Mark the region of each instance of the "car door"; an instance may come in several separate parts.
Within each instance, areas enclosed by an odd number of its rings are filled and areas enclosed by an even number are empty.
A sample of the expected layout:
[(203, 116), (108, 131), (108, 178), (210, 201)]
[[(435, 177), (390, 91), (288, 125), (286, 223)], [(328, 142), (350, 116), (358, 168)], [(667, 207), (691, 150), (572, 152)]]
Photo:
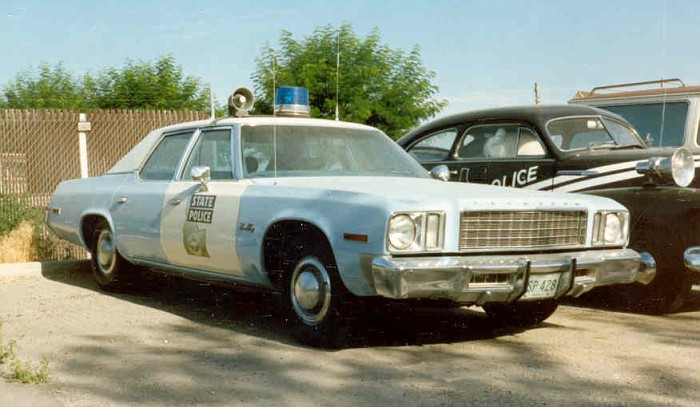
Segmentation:
[[(234, 275), (243, 275), (236, 251), (236, 238), (238, 217), (241, 198), (249, 182), (237, 178), (238, 150), (232, 143), (232, 127), (204, 129), (200, 134), (187, 159), (179, 178), (171, 184), (165, 194), (161, 216), (161, 245), (168, 263), (175, 266)], [(192, 179), (190, 173), (194, 167), (209, 167), (211, 178), (204, 187), (201, 182)]]
[(422, 165), (429, 170), (438, 165), (446, 165), (450, 170), (450, 181), (458, 181), (462, 163), (458, 162), (453, 159), (453, 149), (459, 133), (459, 128), (455, 127), (440, 129), (419, 137), (418, 140), (408, 146), (407, 151), (410, 154)]
[(498, 123), (491, 123), (472, 126), (466, 129), (457, 143), (454, 153), (455, 159), (461, 163), (460, 181), (464, 182), (483, 183), (500, 186), (517, 187), (526, 187), (552, 178), (555, 170), (555, 159), (548, 155), (544, 145), (537, 134), (531, 127), (520, 124)]
[(118, 188), (114, 195), (115, 203), (111, 209), (117, 242), (121, 254), (129, 258), (146, 260), (156, 262), (163, 262), (165, 257), (160, 244), (160, 214), (166, 192), (180, 166), (182, 157), (189, 146), (194, 130), (187, 130), (164, 135), (150, 155), (140, 171), (135, 175), (133, 180), (126, 182)]
[(408, 149), (427, 169), (439, 164), (446, 164), (451, 170), (451, 180), (463, 182), (483, 183), (501, 186), (518, 187), (534, 186), (538, 189), (549, 189), (552, 185), (548, 182), (555, 172), (555, 159), (548, 154), (539, 136), (533, 128), (522, 124), (511, 123), (474, 124), (462, 131), (460, 137), (453, 139), (455, 142), (443, 159), (428, 161), (420, 154), (428, 146), (447, 139), (445, 130), (441, 130), (422, 139)]

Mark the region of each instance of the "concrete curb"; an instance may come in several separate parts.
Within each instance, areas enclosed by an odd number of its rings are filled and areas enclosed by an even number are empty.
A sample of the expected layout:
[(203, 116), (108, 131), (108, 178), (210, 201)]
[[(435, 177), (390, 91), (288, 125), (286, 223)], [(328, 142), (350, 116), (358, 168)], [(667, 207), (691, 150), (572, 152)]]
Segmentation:
[(63, 272), (74, 271), (85, 267), (89, 267), (90, 260), (66, 260), (62, 261), (37, 262), (15, 263), (8, 263), (0, 264), (0, 281), (5, 280), (10, 280), (18, 278), (38, 278), (42, 277), (43, 273), (50, 272)]

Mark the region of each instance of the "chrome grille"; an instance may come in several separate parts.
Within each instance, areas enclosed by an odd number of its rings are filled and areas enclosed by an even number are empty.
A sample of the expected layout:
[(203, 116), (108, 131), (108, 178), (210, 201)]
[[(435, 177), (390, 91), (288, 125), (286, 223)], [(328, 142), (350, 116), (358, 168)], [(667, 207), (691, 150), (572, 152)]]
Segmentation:
[(581, 246), (585, 244), (587, 224), (587, 212), (582, 211), (466, 211), (461, 213), (460, 226), (460, 239), (459, 243), (461, 251), (477, 249), (508, 248), (537, 248)]

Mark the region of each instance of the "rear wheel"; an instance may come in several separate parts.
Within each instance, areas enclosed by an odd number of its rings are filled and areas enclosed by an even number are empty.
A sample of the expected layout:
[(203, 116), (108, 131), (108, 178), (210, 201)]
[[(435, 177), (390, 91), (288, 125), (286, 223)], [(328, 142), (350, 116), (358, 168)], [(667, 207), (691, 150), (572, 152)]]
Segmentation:
[(489, 317), (497, 322), (512, 326), (529, 327), (538, 325), (551, 316), (556, 310), (559, 304), (558, 300), (548, 299), (547, 300), (518, 302), (503, 304), (489, 304), (482, 306)]
[(117, 248), (115, 236), (106, 220), (102, 219), (96, 225), (93, 234), (93, 243), (91, 248), (92, 258), (92, 273), (99, 287), (106, 290), (114, 290), (122, 288), (133, 281), (135, 270), (130, 269), (131, 264), (126, 261), (119, 253)]

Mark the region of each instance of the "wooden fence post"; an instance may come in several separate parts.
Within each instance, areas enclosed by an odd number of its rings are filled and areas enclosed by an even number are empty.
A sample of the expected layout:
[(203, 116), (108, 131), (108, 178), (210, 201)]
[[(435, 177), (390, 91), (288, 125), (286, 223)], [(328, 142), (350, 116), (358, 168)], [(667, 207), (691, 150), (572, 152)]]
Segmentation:
[(79, 144), (80, 165), (81, 171), (81, 178), (88, 178), (88, 165), (87, 142), (87, 134), (91, 129), (91, 123), (87, 119), (85, 113), (80, 113), (78, 126)]

